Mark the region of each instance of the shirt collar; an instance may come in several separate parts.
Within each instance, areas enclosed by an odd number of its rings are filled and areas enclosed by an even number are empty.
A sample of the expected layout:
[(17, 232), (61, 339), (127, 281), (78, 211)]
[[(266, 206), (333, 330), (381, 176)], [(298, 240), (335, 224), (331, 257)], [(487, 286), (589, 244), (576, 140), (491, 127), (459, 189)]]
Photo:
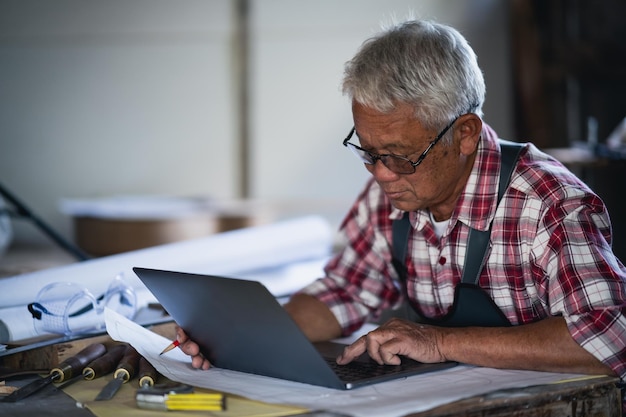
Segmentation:
[(497, 206), (497, 194), (500, 170), (500, 151), (497, 134), (490, 126), (484, 123), (473, 167), (464, 190), (461, 195), (453, 216), (470, 227), (483, 231), (488, 230), (494, 217)]
[[(469, 177), (456, 208), (451, 217), (451, 224), (455, 224), (460, 221), (470, 227), (483, 231), (488, 229), (494, 217), (497, 206), (497, 193), (500, 169), (500, 149), (495, 131), (484, 122), (483, 127), (478, 145), (477, 154)], [(410, 213), (410, 222), (417, 230), (421, 230), (430, 220), (429, 214), (425, 209)], [(394, 207), (389, 215), (390, 219), (400, 219), (405, 213)]]

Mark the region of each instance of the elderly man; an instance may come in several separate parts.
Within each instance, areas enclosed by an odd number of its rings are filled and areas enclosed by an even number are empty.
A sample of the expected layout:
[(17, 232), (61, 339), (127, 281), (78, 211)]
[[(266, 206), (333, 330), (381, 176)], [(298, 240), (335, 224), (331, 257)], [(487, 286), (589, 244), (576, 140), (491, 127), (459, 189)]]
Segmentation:
[[(612, 252), (610, 219), (602, 200), (563, 166), (531, 144), (505, 144), (481, 118), (486, 87), (473, 50), (454, 28), (428, 21), (406, 21), (368, 40), (346, 66), (342, 91), (351, 98), (354, 126), (342, 143), (354, 153), (372, 175), (339, 229), (347, 243), (325, 267), (325, 275), (293, 296), (285, 307), (312, 342), (347, 336), (385, 311), (408, 303), (412, 319), (392, 318), (345, 349), (337, 363), (346, 364), (365, 351), (378, 363), (397, 364), (401, 355), (423, 362), (453, 361), (492, 367), (626, 376), (626, 269)], [(198, 346), (179, 331), (182, 349), (193, 357), (193, 366), (206, 369), (211, 365), (199, 353)]]

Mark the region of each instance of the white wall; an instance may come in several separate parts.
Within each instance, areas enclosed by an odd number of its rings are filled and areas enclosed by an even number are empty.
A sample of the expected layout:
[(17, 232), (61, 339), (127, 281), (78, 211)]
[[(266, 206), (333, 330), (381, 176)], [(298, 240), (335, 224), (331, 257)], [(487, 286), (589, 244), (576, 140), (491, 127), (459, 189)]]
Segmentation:
[(340, 143), (352, 126), (350, 103), (341, 95), (340, 86), (344, 63), (351, 58), (364, 40), (379, 31), (381, 23), (390, 21), (394, 16), (401, 20), (410, 15), (433, 19), (452, 25), (464, 33), (478, 54), (488, 83), (488, 98), (485, 108), (486, 117), (503, 136), (510, 136), (512, 130), (510, 84), (508, 61), (508, 11), (506, 3), (498, 0), (389, 0), (385, 1), (367, 0), (318, 1), (290, 0), (253, 0), (252, 5), (253, 26), (252, 63), (253, 74), (252, 129), (254, 151), (253, 170), (253, 188), (257, 196), (281, 198), (343, 199), (345, 208), (356, 195), (368, 173)]
[[(70, 221), (57, 210), (61, 197), (90, 197), (126, 194), (210, 195), (220, 199), (238, 198), (237, 115), (234, 93), (233, 40), (233, 0), (114, 0), (100, 1), (68, 0), (0, 0), (0, 182), (10, 189), (42, 217), (67, 236), (71, 236)], [(512, 133), (511, 94), (508, 48), (508, 6), (499, 0), (341, 0), (250, 0), (252, 16), (251, 75), (251, 197), (292, 202), (298, 212), (320, 212), (336, 223), (366, 178), (366, 172), (340, 144), (351, 125), (350, 105), (338, 89), (344, 65), (365, 38), (378, 31), (380, 21), (405, 17), (408, 12), (454, 25), (464, 33), (477, 52), (487, 80), (486, 119), (506, 138)], [(31, 225), (14, 222), (18, 241), (46, 241)]]
[[(235, 168), (232, 136), (236, 122), (231, 93), (231, 6), (229, 0), (131, 0), (84, 1), (80, 0), (1, 0), (0, 7), (0, 180), (43, 218), (69, 236), (69, 221), (57, 210), (60, 197), (89, 197), (131, 193), (210, 194), (219, 197), (232, 197), (238, 172)], [(21, 228), (24, 236), (36, 238), (41, 234), (27, 224)]]

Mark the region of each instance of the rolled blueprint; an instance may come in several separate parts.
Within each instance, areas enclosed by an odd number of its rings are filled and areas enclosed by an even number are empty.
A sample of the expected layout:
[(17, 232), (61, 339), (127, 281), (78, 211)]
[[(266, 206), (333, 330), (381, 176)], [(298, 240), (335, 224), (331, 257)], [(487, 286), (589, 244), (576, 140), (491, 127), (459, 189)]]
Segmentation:
[[(127, 282), (138, 291), (147, 290), (132, 270), (133, 266), (250, 279), (255, 279), (258, 270), (258, 279), (277, 296), (289, 294), (317, 277), (312, 275), (321, 271), (321, 264), (330, 256), (333, 240), (333, 232), (328, 222), (320, 216), (307, 216), (265, 225), (225, 232), (201, 238), (167, 244), (90, 260), (6, 278), (0, 279), (0, 334), (5, 327), (4, 333), (10, 335), (12, 340), (31, 331), (32, 320), (26, 306), (34, 301), (39, 291), (46, 285), (56, 282), (75, 282), (96, 295), (103, 294), (112, 280), (121, 273)], [(308, 273), (293, 269), (293, 265), (306, 265)]]

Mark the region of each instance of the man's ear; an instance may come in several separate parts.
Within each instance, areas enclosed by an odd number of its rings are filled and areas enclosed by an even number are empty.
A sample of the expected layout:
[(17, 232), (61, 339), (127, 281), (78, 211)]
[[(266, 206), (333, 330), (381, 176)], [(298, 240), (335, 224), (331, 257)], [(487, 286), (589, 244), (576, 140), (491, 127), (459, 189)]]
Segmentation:
[(476, 151), (482, 130), (482, 119), (475, 114), (469, 113), (459, 117), (456, 123), (455, 130), (455, 134), (459, 139), (459, 144), (460, 152), (465, 155), (470, 155)]

